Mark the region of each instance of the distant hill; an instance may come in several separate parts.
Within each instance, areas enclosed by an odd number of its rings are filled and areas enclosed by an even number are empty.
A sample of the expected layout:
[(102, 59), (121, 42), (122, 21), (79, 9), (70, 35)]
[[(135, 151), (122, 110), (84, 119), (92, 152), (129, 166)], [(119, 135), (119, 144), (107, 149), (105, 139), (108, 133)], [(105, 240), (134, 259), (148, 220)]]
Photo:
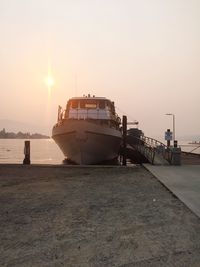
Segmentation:
[(44, 134), (49, 135), (51, 131), (51, 127), (46, 126), (45, 124), (43, 125), (36, 125), (29, 123), (19, 121), (15, 120), (0, 119), (0, 129), (6, 129), (6, 131), (11, 132), (16, 132), (14, 133), (20, 132), (20, 131), (25, 133), (29, 132), (36, 133), (34, 132), (39, 132)]
[(24, 133), (20, 131), (18, 133), (10, 132), (6, 132), (5, 128), (2, 128), (4, 129), (0, 131), (0, 139), (47, 139), (51, 137), (37, 133), (31, 134), (29, 132), (25, 133)]

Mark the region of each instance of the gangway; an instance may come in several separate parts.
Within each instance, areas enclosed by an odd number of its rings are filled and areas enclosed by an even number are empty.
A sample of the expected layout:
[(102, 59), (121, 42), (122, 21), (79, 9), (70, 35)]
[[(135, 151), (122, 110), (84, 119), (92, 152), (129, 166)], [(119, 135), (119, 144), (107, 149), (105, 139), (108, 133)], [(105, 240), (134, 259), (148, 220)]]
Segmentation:
[(139, 163), (143, 163), (148, 162), (152, 164), (167, 165), (171, 164), (172, 155), (171, 154), (171, 150), (166, 145), (159, 141), (153, 138), (142, 135), (139, 137), (132, 135), (131, 132), (127, 132), (127, 136), (126, 138), (127, 144), (126, 148), (127, 152), (126, 153), (128, 158), (134, 162)]
[[(175, 150), (174, 148), (173, 154), (171, 148), (167, 146), (163, 143), (153, 138), (145, 136), (143, 132), (137, 128), (131, 128), (127, 130), (127, 125), (131, 123), (127, 123), (127, 116), (124, 115), (122, 119), (122, 130), (123, 142), (120, 153), (123, 159), (122, 164), (126, 166), (126, 159), (129, 159), (133, 163), (147, 163), (163, 165), (168, 165), (172, 163), (175, 164)], [(139, 124), (134, 122), (133, 124)]]

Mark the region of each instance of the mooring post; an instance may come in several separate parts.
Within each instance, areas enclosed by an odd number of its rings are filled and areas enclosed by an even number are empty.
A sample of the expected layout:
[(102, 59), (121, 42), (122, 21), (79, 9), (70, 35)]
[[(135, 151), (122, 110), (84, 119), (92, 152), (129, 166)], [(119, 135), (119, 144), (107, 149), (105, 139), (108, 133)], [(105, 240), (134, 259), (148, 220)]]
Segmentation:
[(25, 157), (23, 161), (23, 164), (25, 164), (29, 165), (30, 163), (30, 141), (25, 141), (24, 144), (24, 153)]
[(174, 147), (177, 148), (178, 146), (178, 141), (176, 140), (174, 140)]
[(181, 165), (181, 149), (182, 148), (178, 147), (178, 141), (176, 140), (174, 140), (174, 147), (172, 149), (172, 162), (171, 160), (172, 165)]
[(126, 148), (127, 140), (126, 141), (127, 137), (127, 116), (123, 116), (122, 121), (123, 138), (123, 160), (122, 162), (123, 166), (126, 166), (127, 152)]

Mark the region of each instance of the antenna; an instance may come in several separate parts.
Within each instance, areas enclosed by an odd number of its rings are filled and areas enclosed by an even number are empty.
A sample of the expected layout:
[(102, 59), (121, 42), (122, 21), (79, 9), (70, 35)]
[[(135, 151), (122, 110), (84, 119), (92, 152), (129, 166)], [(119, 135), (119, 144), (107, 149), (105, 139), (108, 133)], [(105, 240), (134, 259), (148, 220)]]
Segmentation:
[(75, 73), (75, 80), (74, 81), (75, 85), (74, 83), (75, 89), (75, 96), (77, 97), (78, 90), (77, 79), (77, 73)]

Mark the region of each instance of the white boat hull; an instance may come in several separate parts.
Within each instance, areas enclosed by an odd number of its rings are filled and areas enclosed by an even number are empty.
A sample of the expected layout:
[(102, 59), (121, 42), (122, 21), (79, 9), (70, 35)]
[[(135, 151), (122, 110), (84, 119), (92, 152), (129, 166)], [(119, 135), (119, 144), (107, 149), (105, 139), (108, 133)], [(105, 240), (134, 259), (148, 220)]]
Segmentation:
[(111, 128), (106, 125), (101, 125), (94, 122), (83, 120), (65, 120), (61, 125), (53, 127), (52, 137), (60, 148), (67, 159), (69, 159), (77, 164), (97, 164), (106, 161), (111, 160), (118, 157), (119, 150), (122, 138), (121, 132), (117, 129)]

